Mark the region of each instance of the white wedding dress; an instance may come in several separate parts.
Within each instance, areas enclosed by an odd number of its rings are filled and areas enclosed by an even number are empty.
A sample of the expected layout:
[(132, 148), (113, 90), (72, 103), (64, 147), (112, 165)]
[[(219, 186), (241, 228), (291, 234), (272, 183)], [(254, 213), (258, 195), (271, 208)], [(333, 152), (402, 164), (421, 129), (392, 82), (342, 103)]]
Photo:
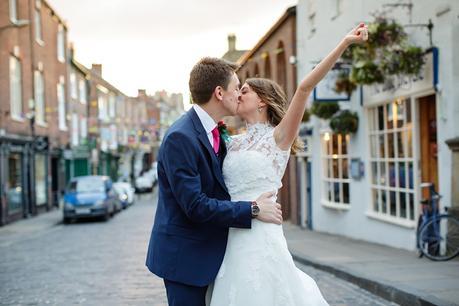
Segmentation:
[[(282, 226), (266, 223), (253, 219), (251, 229), (230, 228), (225, 256), (213, 285), (209, 286), (208, 297), (211, 306), (271, 306), (328, 305), (314, 280), (296, 267), (287, 246), (286, 240), (283, 234)], [(277, 191), (282, 185), (281, 181), (290, 155), (290, 150), (284, 151), (279, 148), (275, 142), (273, 135), (274, 129), (271, 125), (260, 123), (249, 125), (247, 133), (233, 137), (228, 146), (228, 152), (223, 165), (223, 173), (226, 185), (233, 201), (246, 200), (254, 200), (264, 192)]]

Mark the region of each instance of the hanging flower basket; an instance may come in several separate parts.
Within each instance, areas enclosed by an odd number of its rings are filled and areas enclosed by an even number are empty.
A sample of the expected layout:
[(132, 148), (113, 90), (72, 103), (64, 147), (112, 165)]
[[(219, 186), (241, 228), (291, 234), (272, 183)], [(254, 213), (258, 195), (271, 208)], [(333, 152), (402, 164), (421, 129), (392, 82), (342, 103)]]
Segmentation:
[(314, 103), (311, 108), (311, 113), (316, 116), (323, 119), (327, 119), (331, 118), (334, 114), (338, 112), (340, 108), (337, 102), (323, 102), (319, 103)]
[(346, 49), (341, 58), (342, 62), (351, 65), (351, 72), (347, 81), (344, 77), (336, 79), (335, 91), (339, 93), (353, 91), (356, 87), (355, 85), (367, 85), (384, 83), (395, 75), (414, 76), (418, 75), (422, 70), (424, 63), (424, 52), (422, 48), (408, 44), (407, 35), (403, 27), (394, 20), (391, 20), (381, 16), (377, 16), (374, 21), (368, 25), (369, 35), (368, 41), (360, 45), (353, 45)]
[(330, 127), (334, 133), (341, 134), (351, 134), (355, 133), (358, 129), (358, 125), (359, 121), (357, 113), (349, 111), (350, 110), (345, 110), (332, 117), (330, 121)]

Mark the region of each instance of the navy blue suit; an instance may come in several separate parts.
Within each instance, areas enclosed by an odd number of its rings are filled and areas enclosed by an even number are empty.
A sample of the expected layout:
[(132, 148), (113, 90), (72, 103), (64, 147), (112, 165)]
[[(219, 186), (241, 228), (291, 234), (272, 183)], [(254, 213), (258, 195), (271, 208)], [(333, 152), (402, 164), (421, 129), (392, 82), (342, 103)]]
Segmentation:
[[(205, 289), (215, 278), (221, 265), (225, 252), (229, 227), (251, 228), (251, 202), (231, 202), (223, 178), (221, 168), (227, 150), (222, 139), (219, 155), (215, 154), (200, 120), (193, 107), (188, 112), (173, 124), (166, 133), (158, 155), (158, 172), (159, 194), (157, 209), (149, 245), (146, 264), (150, 271), (165, 280), (170, 305), (203, 305), (204, 300), (192, 302), (192, 291), (201, 296)], [(198, 293), (200, 287), (202, 292)]]

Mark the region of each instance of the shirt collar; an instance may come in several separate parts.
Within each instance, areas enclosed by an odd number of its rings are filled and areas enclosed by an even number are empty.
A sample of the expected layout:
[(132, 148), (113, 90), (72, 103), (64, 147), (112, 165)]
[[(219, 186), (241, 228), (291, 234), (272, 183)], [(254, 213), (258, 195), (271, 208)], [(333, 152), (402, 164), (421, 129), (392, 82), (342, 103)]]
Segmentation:
[(217, 125), (210, 115), (202, 108), (199, 105), (195, 104), (194, 103), (193, 107), (197, 114), (206, 132), (207, 133), (211, 133), (211, 132)]

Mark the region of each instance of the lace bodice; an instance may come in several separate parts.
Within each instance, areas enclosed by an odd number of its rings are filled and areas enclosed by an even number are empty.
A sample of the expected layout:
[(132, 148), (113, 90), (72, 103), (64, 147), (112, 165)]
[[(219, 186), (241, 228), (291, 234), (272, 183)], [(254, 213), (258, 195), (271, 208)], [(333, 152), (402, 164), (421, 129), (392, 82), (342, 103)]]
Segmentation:
[(226, 185), (233, 201), (242, 200), (255, 200), (261, 193), (271, 191), (277, 191), (282, 185), (281, 181), (290, 155), (290, 150), (281, 150), (277, 145), (274, 138), (274, 126), (264, 123), (257, 123), (248, 126), (247, 133), (234, 136), (228, 144), (228, 152), (223, 165), (223, 173)]

